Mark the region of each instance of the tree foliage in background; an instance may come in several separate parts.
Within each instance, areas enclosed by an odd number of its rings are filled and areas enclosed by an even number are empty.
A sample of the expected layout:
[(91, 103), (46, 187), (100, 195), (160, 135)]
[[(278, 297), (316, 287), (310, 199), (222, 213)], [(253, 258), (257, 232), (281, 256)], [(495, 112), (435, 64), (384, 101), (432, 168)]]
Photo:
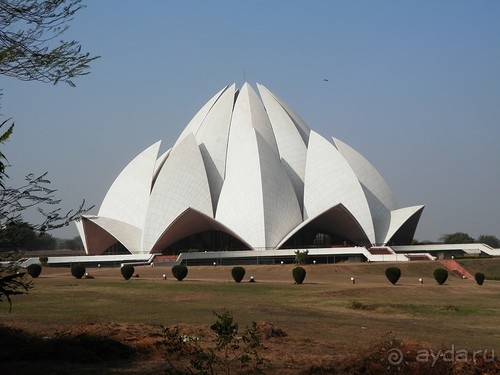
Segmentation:
[[(5, 130), (2, 134), (0, 131), (0, 144), (2, 144), (8, 140), (13, 131), (14, 125), (13, 123), (10, 123), (10, 119), (7, 119), (0, 123), (0, 129), (4, 126), (8, 126), (7, 130)], [(3, 189), (4, 187), (4, 180), (8, 177), (5, 170), (6, 168), (6, 164), (4, 163), (7, 160), (4, 154), (3, 154), (0, 149), (0, 188)], [(0, 99), (2, 94), (0, 91)]]
[[(93, 207), (85, 208), (85, 200), (83, 200), (78, 209), (63, 213), (58, 205), (62, 200), (56, 199), (54, 194), (56, 190), (50, 189), (46, 186), (51, 182), (45, 178), (46, 174), (36, 177), (31, 174), (26, 177), (26, 183), (19, 187), (5, 187), (0, 190), (0, 229), (0, 247), (14, 249), (18, 248), (30, 241), (34, 241), (37, 236), (42, 236), (48, 231), (67, 226)], [(35, 224), (29, 224), (23, 220), (23, 213), (32, 209), (36, 209), (39, 212), (41, 219), (39, 223)]]
[[(0, 0), (0, 75), (12, 77), (24, 81), (37, 81), (56, 84), (62, 81), (74, 87), (73, 79), (89, 73), (89, 63), (99, 57), (82, 53), (79, 41), (61, 41), (62, 34), (68, 29), (69, 23), (77, 12), (82, 9), (81, 0)], [(65, 226), (93, 207), (84, 210), (85, 201), (81, 204), (78, 210), (63, 214), (57, 206), (60, 202), (54, 195), (55, 190), (47, 188), (50, 182), (46, 177), (46, 173), (39, 175), (27, 174), (24, 185), (17, 187), (7, 187), (5, 182), (8, 177), (6, 173), (7, 161), (6, 157), (0, 150), (0, 228), (5, 229), (8, 225), (13, 232), (19, 234), (12, 226), (20, 225), (22, 230), (28, 226), (33, 231), (42, 234), (49, 230)], [(11, 307), (10, 296), (25, 293), (31, 286), (30, 281), (26, 280), (25, 273), (18, 273), (15, 264), (11, 262), (6, 266), (0, 266), (0, 302), (4, 295)], [(14, 128), (14, 124), (11, 119), (0, 121), (0, 145), (9, 140)], [(26, 224), (22, 217), (22, 213), (34, 207), (43, 217), (40, 224)], [(4, 235), (1, 240), (4, 244), (10, 240)]]
[(442, 235), (440, 239), (446, 244), (450, 244), (469, 243), (474, 243), (474, 238), (470, 237), (469, 234), (462, 232), (455, 232), (457, 233), (446, 234)]
[(446, 244), (474, 243), (483, 243), (488, 245), (493, 248), (500, 248), (500, 239), (493, 235), (486, 235), (484, 234), (479, 236), (476, 240), (467, 233), (463, 232), (454, 232), (456, 233), (445, 234), (440, 237), (441, 241)]
[[(67, 29), (75, 14), (83, 7), (80, 0), (0, 0), (0, 75), (10, 76), (25, 81), (38, 81), (52, 83), (65, 82), (74, 87), (72, 79), (89, 73), (89, 63), (99, 57), (81, 52), (80, 42), (74, 41), (67, 42), (59, 39)], [(60, 228), (67, 225), (91, 208), (85, 209), (85, 200), (77, 210), (62, 213), (59, 207), (60, 200), (55, 198), (55, 190), (48, 187), (50, 181), (46, 178), (47, 172), (40, 175), (28, 174), (22, 186), (7, 187), (5, 181), (8, 177), (6, 173), (7, 160), (4, 154), (0, 152), (0, 228), (19, 225), (24, 229), (27, 225), (38, 234), (42, 234), (49, 230)], [(25, 224), (22, 213), (34, 207), (44, 217), (39, 224)], [(0, 128), (7, 127), (0, 135), (0, 145), (11, 137), (14, 125), (9, 118), (0, 124)], [(9, 239), (5, 234), (0, 240), (3, 244)]]
[(36, 238), (36, 235), (29, 224), (27, 223), (5, 220), (5, 222), (2, 222), (1, 217), (3, 216), (0, 211), (0, 249), (8, 251), (11, 250), (17, 250), (26, 243)]
[(81, 238), (77, 236), (72, 239), (62, 239), (55, 237), (48, 233), (35, 232), (30, 224), (26, 223), (8, 223), (4, 228), (0, 229), (0, 254), (5, 252), (14, 251), (21, 253), (33, 251), (58, 249), (65, 250), (83, 250), (84, 248)]
[(36, 250), (55, 249), (57, 245), (56, 239), (47, 233), (37, 233), (30, 224), (22, 222), (12, 221), (8, 221), (0, 230), (0, 252), (8, 251), (12, 250), (17, 251), (27, 251)]
[(80, 43), (76, 41), (65, 41), (60, 39), (62, 35), (68, 28), (68, 24), (82, 7), (81, 0), (1, 0), (0, 5), (0, 74), (13, 77), (25, 81), (37, 81), (54, 83), (65, 82), (74, 87), (72, 79), (89, 73), (89, 63), (99, 57), (82, 52)]
[(55, 237), (48, 233), (44, 233), (36, 232), (31, 224), (20, 222), (8, 222), (4, 228), (0, 228), (0, 253), (7, 251), (17, 251), (20, 253), (25, 252), (54, 249), (75, 250), (84, 250), (82, 239), (78, 236), (71, 239), (62, 239)]
[(496, 236), (490, 235), (480, 235), (476, 241), (477, 242), (486, 244), (493, 248), (500, 248), (500, 241)]
[[(33, 231), (42, 234), (46, 231), (67, 225), (86, 211), (83, 201), (78, 211), (73, 214), (71, 210), (63, 216), (60, 212), (60, 208), (45, 210), (45, 205), (49, 206), (57, 205), (60, 201), (53, 197), (54, 190), (48, 189), (45, 185), (51, 182), (44, 178), (45, 174), (37, 178), (32, 175), (27, 176), (27, 183), (19, 188), (5, 187), (5, 158), (2, 153), (0, 157), (2, 162), (0, 168), (2, 172), (0, 176), (0, 242), (3, 249), (8, 251), (2, 254), (1, 259), (15, 260), (12, 252), (20, 241), (28, 241)], [(31, 287), (31, 282), (26, 277), (26, 272), (18, 272), (18, 266), (12, 261), (0, 267), (0, 303), (4, 295), (9, 304), (9, 313), (12, 308), (11, 296), (26, 293)], [(35, 207), (43, 217), (40, 224), (29, 224), (23, 221), (22, 212)], [(12, 133), (12, 124), (5, 133), (0, 135), (0, 144), (6, 141)]]
[(59, 240), (57, 247), (59, 249), (79, 250), (83, 250), (84, 248), (82, 239), (78, 236), (76, 236), (71, 239)]

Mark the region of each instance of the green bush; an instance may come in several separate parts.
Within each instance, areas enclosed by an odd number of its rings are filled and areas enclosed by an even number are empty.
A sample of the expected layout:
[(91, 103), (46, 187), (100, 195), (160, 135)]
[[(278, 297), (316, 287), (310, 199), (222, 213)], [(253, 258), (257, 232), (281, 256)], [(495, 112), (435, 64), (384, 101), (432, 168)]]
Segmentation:
[(485, 279), (485, 275), (483, 273), (479, 272), (476, 272), (474, 276), (475, 280), (478, 285), (482, 285), (483, 284)]
[(401, 276), (401, 270), (397, 267), (390, 267), (386, 269), (385, 274), (388, 280), (394, 285), (396, 284)]
[[(211, 340), (204, 341), (200, 345), (201, 337), (189, 335), (182, 335), (178, 326), (172, 327), (163, 327), (164, 337), (163, 343), (167, 356), (167, 362), (170, 368), (165, 372), (169, 374), (264, 374), (264, 368), (267, 360), (261, 357), (260, 352), (265, 351), (265, 347), (260, 342), (262, 333), (255, 322), (243, 332), (239, 331), (239, 324), (235, 322), (231, 313), (227, 310), (220, 314), (213, 312), (217, 319), (210, 327), (213, 333)], [(178, 360), (184, 357), (190, 358), (189, 363)]]
[(125, 280), (129, 280), (133, 275), (135, 270), (133, 266), (129, 264), (126, 264), (122, 266), (120, 270), (122, 275)]
[(37, 278), (41, 273), (42, 272), (42, 268), (40, 264), (31, 264), (27, 267), (27, 271), (29, 275), (33, 278)]
[(305, 250), (301, 252), (300, 250), (296, 250), (295, 253), (296, 256), (294, 262), (296, 264), (306, 264), (308, 261), (308, 255), (309, 251), (307, 250)]
[(231, 274), (235, 282), (240, 283), (244, 277), (246, 271), (245, 270), (243, 267), (237, 266), (238, 267), (234, 267), (231, 271)]
[(180, 264), (181, 265), (176, 265), (172, 267), (172, 273), (175, 278), (179, 281), (181, 281), (186, 277), (188, 273), (188, 269), (187, 266)]
[(446, 269), (442, 268), (438, 268), (434, 270), (433, 275), (438, 284), (441, 285), (445, 283), (448, 277), (448, 272)]
[(71, 266), (71, 273), (75, 278), (80, 279), (85, 275), (86, 269), (83, 265), (79, 264), (76, 264)]
[(294, 268), (292, 272), (293, 276), (294, 279), (297, 284), (302, 284), (306, 276), (306, 270), (303, 268), (299, 266), (298, 266)]

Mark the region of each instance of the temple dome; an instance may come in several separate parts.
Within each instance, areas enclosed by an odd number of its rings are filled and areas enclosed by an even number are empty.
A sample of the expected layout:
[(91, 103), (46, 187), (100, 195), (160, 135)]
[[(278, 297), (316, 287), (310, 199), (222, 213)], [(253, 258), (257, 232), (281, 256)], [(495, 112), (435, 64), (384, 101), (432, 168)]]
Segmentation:
[(77, 225), (88, 254), (104, 254), (119, 250), (134, 254), (157, 253), (193, 248), (199, 250), (268, 249), (349, 244), (364, 246), (411, 243), (424, 206), (399, 207), (386, 183), (374, 167), (354, 149), (337, 139), (325, 138), (311, 129), (291, 108), (264, 86), (257, 84), (258, 93), (246, 82), (239, 90), (235, 84), (223, 88), (198, 111), (169, 150), (159, 156), (161, 142), (157, 142), (142, 152), (127, 165), (112, 184), (96, 216), (84, 215)]

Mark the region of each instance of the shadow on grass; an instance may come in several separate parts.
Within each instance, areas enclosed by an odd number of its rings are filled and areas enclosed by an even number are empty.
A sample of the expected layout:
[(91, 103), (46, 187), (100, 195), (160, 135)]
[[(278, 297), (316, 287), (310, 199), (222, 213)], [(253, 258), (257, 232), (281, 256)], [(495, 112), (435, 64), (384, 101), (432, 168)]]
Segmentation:
[(136, 357), (135, 351), (130, 347), (115, 340), (106, 337), (83, 334), (78, 334), (73, 336), (51, 337), (42, 337), (22, 330), (0, 326), (0, 361), (3, 374), (9, 374), (20, 373), (24, 368), (32, 374), (53, 373), (66, 373), (69, 369), (73, 374), (78, 373), (77, 369), (84, 371), (98, 368), (100, 374), (102, 370), (125, 366), (131, 363)]

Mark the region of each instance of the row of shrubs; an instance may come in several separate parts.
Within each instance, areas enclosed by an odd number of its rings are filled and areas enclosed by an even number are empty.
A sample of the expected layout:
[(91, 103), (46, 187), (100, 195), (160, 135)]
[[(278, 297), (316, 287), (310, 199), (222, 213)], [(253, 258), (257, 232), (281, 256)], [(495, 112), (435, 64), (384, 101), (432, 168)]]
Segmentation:
[[(388, 280), (394, 285), (396, 284), (401, 276), (401, 270), (397, 267), (390, 267), (386, 269), (385, 274)], [(433, 271), (433, 276), (437, 283), (440, 285), (444, 284), (448, 278), (448, 271), (443, 268), (438, 268)], [(475, 280), (478, 285), (482, 285), (485, 279), (485, 275), (481, 272), (477, 272), (474, 276)]]
[[(177, 265), (172, 268), (172, 274), (177, 280), (182, 281), (187, 275), (188, 271), (187, 266), (183, 265)], [(80, 279), (84, 277), (84, 276), (89, 277), (85, 267), (80, 264), (75, 264), (71, 266), (71, 273), (75, 278)], [(42, 271), (42, 266), (39, 264), (30, 264), (27, 268), (28, 274), (33, 278), (39, 277)], [(129, 280), (134, 274), (135, 270), (132, 265), (126, 264), (121, 267), (121, 273), (124, 279)]]
[[(394, 285), (397, 283), (401, 276), (401, 270), (397, 267), (390, 267), (386, 269), (385, 274), (388, 280)], [(181, 281), (188, 275), (188, 266), (180, 264), (172, 267), (172, 274), (177, 280)], [(303, 267), (297, 266), (293, 268), (292, 273), (293, 278), (296, 284), (302, 284), (306, 276), (306, 271)], [(434, 278), (439, 285), (444, 284), (448, 278), (448, 271), (443, 268), (436, 268), (433, 273)], [(231, 269), (231, 274), (235, 282), (240, 283), (243, 279), (246, 272), (244, 268), (240, 266), (237, 266)], [(71, 267), (71, 273), (75, 278), (80, 279), (87, 275), (85, 267), (80, 264), (76, 264)], [(121, 274), (125, 280), (129, 280), (134, 274), (135, 270), (133, 266), (129, 264), (126, 264), (121, 267)], [(31, 277), (36, 278), (41, 274), (42, 268), (39, 264), (32, 264), (27, 267), (27, 271)], [(485, 275), (479, 272), (474, 275), (475, 280), (478, 285), (482, 285), (485, 279)]]
[[(178, 280), (181, 281), (187, 276), (188, 272), (187, 266), (182, 264), (173, 266), (171, 271), (173, 276)], [(80, 264), (75, 264), (71, 266), (71, 273), (73, 277), (80, 279), (84, 277), (84, 276), (89, 277), (85, 267)], [(242, 281), (245, 275), (246, 271), (243, 267), (238, 266), (231, 269), (231, 274), (235, 282), (239, 283)], [(129, 280), (134, 275), (135, 269), (131, 264), (124, 264), (120, 270), (122, 275), (125, 280)], [(305, 277), (306, 271), (301, 267), (295, 267), (293, 271), (293, 276), (297, 284), (301, 284)], [(32, 264), (27, 267), (27, 271), (31, 277), (36, 278), (41, 274), (42, 268), (40, 264)]]
[[(177, 280), (181, 281), (188, 275), (188, 270), (187, 266), (183, 265), (176, 265), (172, 267), (172, 274)], [(86, 270), (84, 266), (80, 264), (76, 264), (71, 267), (71, 273), (75, 278), (80, 279), (86, 274)], [(134, 275), (135, 269), (132, 265), (128, 264), (124, 264), (120, 270), (122, 275), (125, 280), (128, 280)]]

